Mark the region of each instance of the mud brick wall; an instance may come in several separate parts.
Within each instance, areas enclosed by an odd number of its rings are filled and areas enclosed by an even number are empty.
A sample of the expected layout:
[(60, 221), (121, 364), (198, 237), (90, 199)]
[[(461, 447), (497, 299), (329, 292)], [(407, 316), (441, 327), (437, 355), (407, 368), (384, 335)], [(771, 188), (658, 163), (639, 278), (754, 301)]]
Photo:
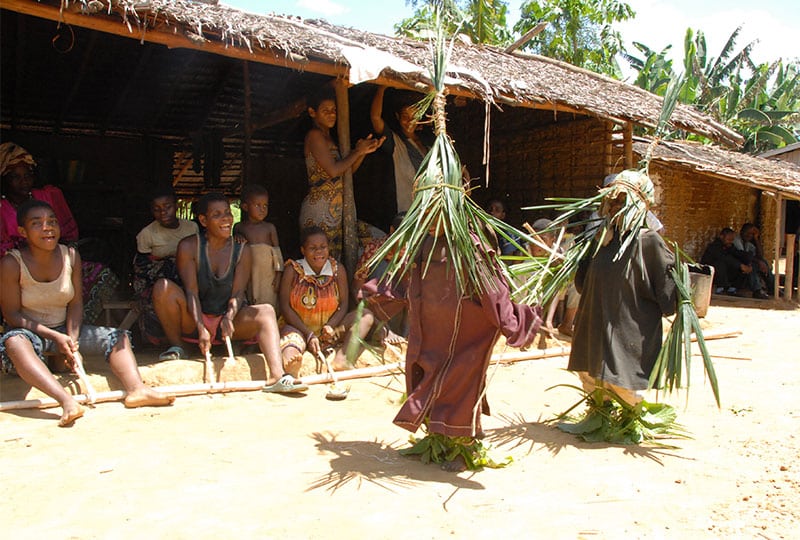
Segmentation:
[(607, 125), (604, 121), (580, 115), (550, 111), (513, 108), (492, 112), (490, 173), (489, 186), (485, 186), (485, 171), (481, 163), (483, 138), (484, 112), (481, 108), (451, 115), (450, 129), (460, 155), (469, 168), (472, 177), (480, 177), (472, 194), (474, 199), (484, 206), (489, 199), (496, 198), (503, 200), (508, 208), (507, 220), (517, 226), (526, 221), (530, 222), (548, 213), (521, 210), (522, 207), (545, 204), (548, 197), (583, 197), (591, 195), (602, 182), (604, 171)]
[[(738, 232), (742, 224), (749, 221), (757, 223), (758, 208), (760, 192), (756, 189), (715, 178), (675, 166), (666, 167), (657, 163), (652, 163), (650, 167), (650, 175), (656, 187), (656, 205), (652, 209), (665, 226), (664, 237), (676, 241), (692, 258), (700, 259), (707, 244), (713, 240), (722, 228), (729, 227)], [(769, 224), (761, 229), (769, 239), (764, 239), (771, 243), (774, 233), (766, 234)]]

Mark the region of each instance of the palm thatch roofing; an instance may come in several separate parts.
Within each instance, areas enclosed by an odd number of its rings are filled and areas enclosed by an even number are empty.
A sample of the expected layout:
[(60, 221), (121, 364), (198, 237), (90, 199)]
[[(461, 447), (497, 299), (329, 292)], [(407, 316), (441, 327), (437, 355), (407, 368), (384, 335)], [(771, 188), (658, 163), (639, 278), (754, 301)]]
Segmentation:
[[(800, 166), (783, 161), (767, 159), (730, 151), (711, 145), (706, 145), (685, 141), (661, 141), (655, 147), (652, 156), (652, 162), (659, 163), (690, 170), (706, 175), (776, 194), (780, 194), (787, 198), (800, 200)], [(645, 155), (650, 144), (649, 140), (635, 138), (633, 145), (634, 152), (641, 156)]]
[[(351, 83), (372, 80), (391, 85), (421, 89), (426, 86), (430, 52), (426, 42), (390, 37), (335, 25), (319, 20), (302, 20), (298, 17), (251, 14), (223, 6), (187, 0), (2, 0), (2, 8), (47, 19), (63, 21), (73, 25), (174, 47), (206, 51), (214, 54), (291, 68), (296, 70), (348, 79)], [(497, 48), (455, 42), (452, 55), (450, 93), (469, 95), (495, 103), (580, 113), (621, 123), (628, 122), (644, 126), (655, 126), (661, 107), (661, 98), (628, 84), (551, 59), (530, 55), (508, 54)], [(671, 118), (676, 128), (702, 135), (722, 144), (734, 147), (744, 142), (740, 135), (688, 106), (679, 106)]]

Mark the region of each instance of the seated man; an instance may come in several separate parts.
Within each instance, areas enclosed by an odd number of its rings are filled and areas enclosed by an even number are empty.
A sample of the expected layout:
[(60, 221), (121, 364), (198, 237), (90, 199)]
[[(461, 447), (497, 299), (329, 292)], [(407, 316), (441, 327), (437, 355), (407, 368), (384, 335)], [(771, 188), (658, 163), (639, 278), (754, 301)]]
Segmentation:
[(745, 223), (741, 228), (739, 233), (734, 240), (734, 246), (738, 249), (747, 253), (750, 264), (761, 280), (767, 294), (774, 289), (774, 275), (769, 264), (764, 258), (759, 229), (753, 223)]
[(197, 340), (201, 353), (205, 355), (213, 345), (226, 336), (238, 340), (255, 340), (267, 362), (269, 373), (264, 391), (287, 393), (306, 390), (307, 386), (294, 380), (291, 375), (284, 374), (279, 347), (279, 333), (274, 308), (268, 304), (246, 305), (245, 296), (252, 261), (249, 246), (235, 242), (231, 236), (233, 218), (227, 198), (222, 193), (208, 193), (197, 202), (196, 213), (205, 231), (181, 240), (177, 247), (176, 263), (184, 289), (167, 279), (158, 280), (153, 289), (153, 304), (168, 340), (179, 356), (183, 357), (182, 340)]
[(766, 294), (762, 291), (756, 275), (753, 272), (752, 266), (748, 264), (747, 254), (734, 246), (735, 233), (731, 228), (725, 227), (720, 233), (716, 239), (708, 245), (701, 258), (701, 263), (713, 266), (715, 270), (714, 280), (715, 294), (723, 294), (736, 295), (739, 288), (745, 288), (751, 290), (754, 298), (767, 298)]

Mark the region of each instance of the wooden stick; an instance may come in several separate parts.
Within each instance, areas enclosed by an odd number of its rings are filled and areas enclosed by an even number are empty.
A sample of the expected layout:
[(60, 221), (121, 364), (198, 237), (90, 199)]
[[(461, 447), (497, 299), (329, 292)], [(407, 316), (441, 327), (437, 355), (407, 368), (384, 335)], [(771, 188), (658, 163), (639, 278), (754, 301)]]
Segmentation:
[[(709, 332), (703, 332), (703, 336), (705, 341), (728, 338), (737, 337), (741, 335), (743, 331), (736, 329), (720, 329), (720, 330)], [(697, 341), (696, 335), (692, 335), (691, 341)]]
[(75, 370), (86, 390), (87, 404), (92, 405), (97, 401), (97, 394), (86, 373), (84, 368), (82, 355), (77, 350), (73, 354)]
[[(155, 388), (156, 391), (173, 394), (179, 397), (195, 395), (244, 391), (259, 391), (267, 382), (263, 380), (257, 381), (245, 381), (213, 382), (165, 386)], [(338, 381), (375, 377), (399, 373), (403, 371), (405, 363), (401, 361), (388, 364), (367, 367), (338, 372), (336, 377)], [(492, 362), (509, 363), (559, 356), (566, 356), (569, 352), (569, 348), (561, 347), (556, 347), (547, 349), (504, 353), (493, 355)], [(52, 397), (26, 400), (0, 402), (0, 411), (34, 408), (48, 408), (60, 406)], [(95, 397), (97, 403), (119, 401), (124, 398), (126, 392), (120, 391), (99, 392)], [(303, 377), (300, 381), (306, 384), (326, 384), (334, 381), (329, 373)], [(87, 399), (86, 395), (80, 394), (73, 397), (80, 403), (85, 403)], [(213, 362), (209, 371), (213, 374)], [(210, 354), (206, 357), (210, 361)]]
[(204, 382), (212, 384), (216, 382), (214, 367), (211, 356), (210, 350), (205, 353), (204, 374)]
[(236, 361), (233, 352), (231, 340), (229, 336), (225, 336), (224, 338), (228, 354), (228, 356), (225, 361), (225, 366), (227, 367), (235, 365)]

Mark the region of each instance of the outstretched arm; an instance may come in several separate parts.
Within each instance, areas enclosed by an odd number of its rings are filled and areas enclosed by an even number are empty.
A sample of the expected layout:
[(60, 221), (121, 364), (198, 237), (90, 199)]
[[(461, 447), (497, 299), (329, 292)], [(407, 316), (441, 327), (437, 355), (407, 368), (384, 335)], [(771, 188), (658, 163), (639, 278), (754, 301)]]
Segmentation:
[(384, 134), (385, 126), (385, 122), (382, 116), (384, 98), (386, 87), (380, 86), (377, 90), (371, 104), (370, 112), (372, 125), (375, 133), (380, 136)]
[(356, 170), (363, 160), (366, 155), (373, 152), (378, 149), (383, 142), (384, 138), (374, 139), (371, 134), (365, 139), (359, 139), (353, 151), (349, 153), (347, 157), (337, 160), (332, 156), (329, 148), (329, 144), (322, 132), (317, 129), (313, 129), (306, 135), (306, 144), (307, 152), (313, 155), (318, 164), (332, 177), (337, 177), (341, 175), (349, 169)]

